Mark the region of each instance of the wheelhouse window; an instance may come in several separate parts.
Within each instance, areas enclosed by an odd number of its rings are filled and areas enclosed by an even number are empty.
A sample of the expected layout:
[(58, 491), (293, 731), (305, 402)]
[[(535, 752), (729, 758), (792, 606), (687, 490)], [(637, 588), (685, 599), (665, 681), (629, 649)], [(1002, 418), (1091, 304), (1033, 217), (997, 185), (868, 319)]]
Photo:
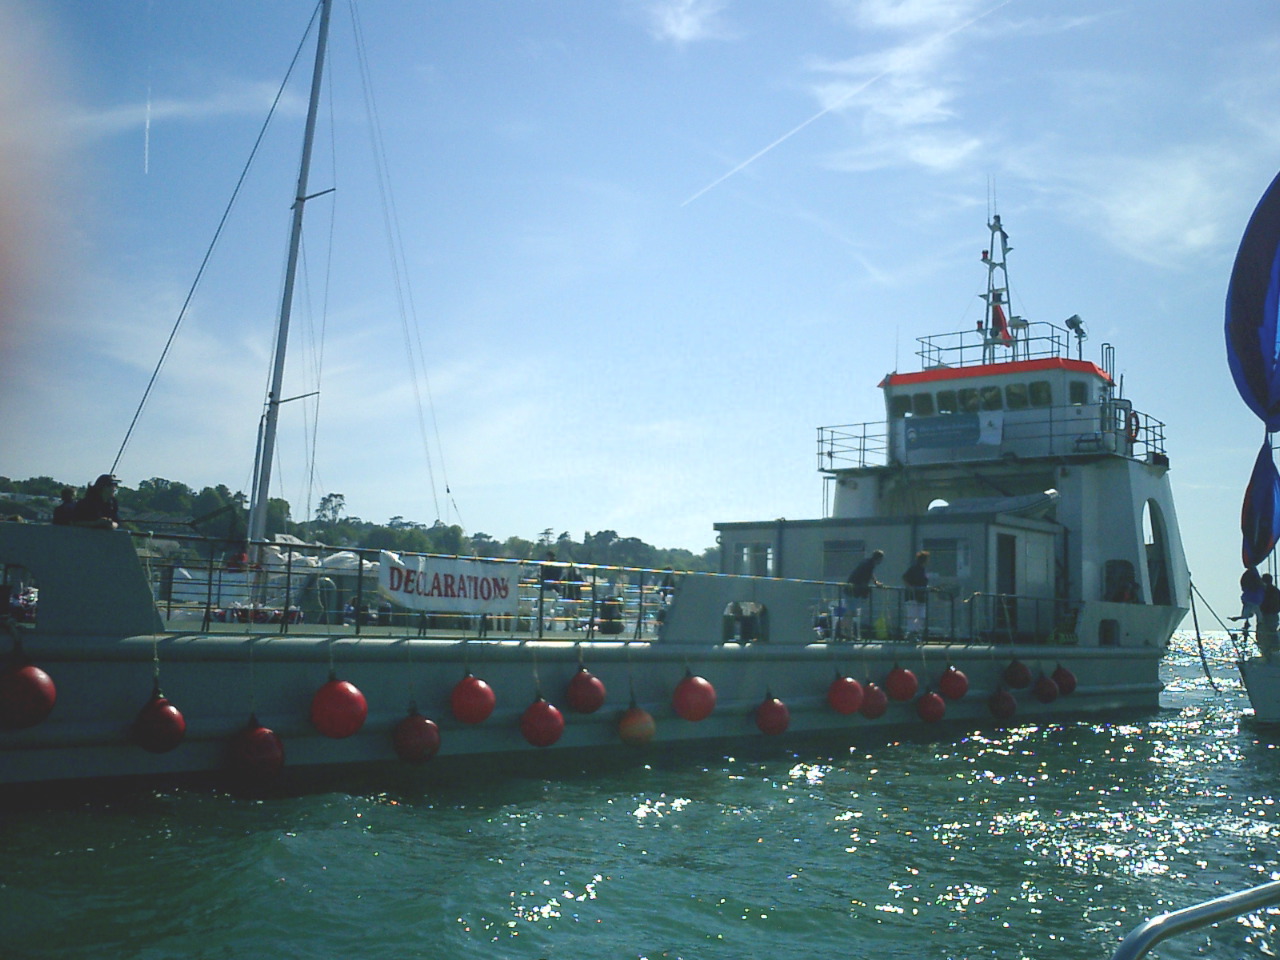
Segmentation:
[(1032, 407), (1047, 407), (1052, 405), (1053, 401), (1051, 385), (1048, 381), (1034, 381), (1029, 386), (1029, 394)]
[(1088, 384), (1082, 381), (1070, 381), (1068, 385), (1069, 395), (1069, 403), (1076, 406), (1083, 405), (1089, 402), (1088, 395)]
[(1028, 386), (1024, 383), (1013, 383), (1005, 386), (1005, 404), (1008, 409), (1013, 410), (1027, 409), (1030, 404), (1028, 392)]
[(912, 411), (915, 416), (930, 416), (934, 414), (934, 408), (933, 395), (930, 393), (917, 393), (912, 396)]
[(938, 392), (937, 397), (937, 412), (940, 414), (953, 414), (957, 412), (957, 395), (955, 390), (943, 390)]
[(958, 398), (959, 408), (962, 412), (969, 413), (975, 413), (979, 411), (980, 407), (980, 400), (978, 391), (973, 388), (963, 388), (958, 391)]
[(911, 413), (912, 403), (910, 395), (901, 394), (891, 396), (889, 399), (890, 416), (895, 419), (907, 416)]
[(1002, 409), (1002, 392), (999, 386), (984, 386), (979, 391), (980, 395), (981, 409), (988, 411)]

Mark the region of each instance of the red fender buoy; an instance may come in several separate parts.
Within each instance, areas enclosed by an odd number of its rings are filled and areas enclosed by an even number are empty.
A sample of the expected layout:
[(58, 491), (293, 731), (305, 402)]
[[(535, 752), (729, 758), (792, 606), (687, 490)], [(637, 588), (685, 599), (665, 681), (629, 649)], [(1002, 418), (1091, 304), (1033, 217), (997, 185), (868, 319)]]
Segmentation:
[(656, 731), (656, 725), (654, 719), (650, 713), (633, 703), (629, 709), (625, 711), (619, 720), (618, 727), (619, 738), (624, 742), (633, 745), (639, 746), (647, 744), (653, 739)]
[(273, 731), (260, 724), (255, 715), (251, 715), (248, 724), (233, 737), (230, 746), (229, 762), (233, 772), (242, 779), (254, 782), (268, 781), (278, 775), (283, 767), (285, 758), (283, 742)]
[(164, 697), (157, 684), (150, 698), (137, 715), (131, 729), (132, 738), (142, 748), (153, 753), (164, 753), (176, 748), (185, 737), (185, 720), (180, 711)]
[(1068, 696), (1075, 692), (1077, 685), (1077, 679), (1071, 670), (1059, 664), (1056, 668), (1051, 676), (1053, 680), (1057, 685), (1062, 696)]
[(1007, 720), (1013, 717), (1017, 708), (1017, 702), (1012, 693), (1002, 687), (992, 694), (988, 701), (988, 706), (991, 713), (998, 720)]
[(456, 718), (464, 723), (473, 724), (480, 724), (491, 715), (496, 705), (496, 695), (487, 683), (468, 672), (455, 686), (451, 694), (451, 709)]
[(1033, 694), (1041, 703), (1048, 704), (1053, 702), (1059, 697), (1059, 688), (1055, 681), (1048, 676), (1041, 674), (1034, 684), (1033, 690)]
[(912, 699), (918, 690), (918, 680), (912, 671), (895, 665), (885, 679), (884, 687), (889, 697), (897, 701), (908, 701)]
[(1014, 689), (1024, 689), (1030, 686), (1032, 682), (1032, 675), (1030, 669), (1020, 661), (1015, 659), (1006, 668), (1003, 676), (1005, 684)]
[(948, 700), (958, 700), (964, 697), (968, 690), (969, 684), (966, 674), (959, 670), (953, 665), (949, 665), (939, 678), (938, 687), (942, 696)]
[(596, 712), (605, 702), (607, 692), (604, 683), (584, 666), (581, 666), (568, 685), (565, 698), (570, 707), (578, 713), (589, 714)]
[(368, 708), (366, 698), (351, 682), (337, 679), (332, 673), (329, 680), (313, 695), (310, 714), (311, 722), (318, 732), (327, 737), (338, 739), (349, 737), (359, 731), (367, 718)]
[(942, 696), (929, 690), (915, 703), (918, 716), (927, 723), (935, 723), (942, 719), (946, 710), (946, 703)]
[(766, 735), (771, 736), (781, 735), (788, 728), (790, 719), (789, 710), (783, 701), (767, 693), (765, 698), (755, 710), (755, 719), (757, 727)]
[(409, 714), (400, 720), (393, 729), (392, 736), (393, 747), (401, 760), (412, 763), (421, 763), (433, 757), (438, 752), (441, 741), (438, 725), (433, 721), (422, 715), (414, 708), (410, 708)]
[(858, 712), (867, 719), (875, 719), (880, 717), (886, 712), (888, 699), (884, 691), (878, 686), (869, 680), (863, 687), (863, 699)]
[(704, 678), (687, 673), (677, 686), (673, 695), (672, 705), (677, 715), (688, 721), (695, 722), (703, 720), (713, 712), (716, 704), (716, 693), (712, 684)]
[(19, 655), (12, 664), (0, 672), (0, 726), (9, 729), (24, 729), (37, 725), (47, 718), (55, 705), (57, 694), (54, 682), (46, 672), (29, 662), (16, 651)]
[(830, 685), (827, 692), (827, 701), (830, 707), (836, 712), (843, 715), (848, 715), (857, 712), (863, 703), (864, 692), (861, 684), (851, 677), (843, 676), (837, 676)]
[(520, 721), (520, 728), (523, 736), (530, 744), (540, 747), (547, 747), (555, 743), (563, 733), (565, 726), (563, 715), (557, 708), (542, 697), (538, 697), (524, 712)]

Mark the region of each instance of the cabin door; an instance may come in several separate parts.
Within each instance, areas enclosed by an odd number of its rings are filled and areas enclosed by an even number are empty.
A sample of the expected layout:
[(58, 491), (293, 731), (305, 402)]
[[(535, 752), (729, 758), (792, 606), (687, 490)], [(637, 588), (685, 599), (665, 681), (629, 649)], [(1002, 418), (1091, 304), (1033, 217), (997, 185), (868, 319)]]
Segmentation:
[(997, 632), (1013, 635), (1017, 629), (1017, 613), (1016, 596), (1017, 592), (1016, 559), (1016, 549), (1017, 539), (1014, 534), (996, 534), (996, 578), (995, 587), (996, 599), (995, 624)]

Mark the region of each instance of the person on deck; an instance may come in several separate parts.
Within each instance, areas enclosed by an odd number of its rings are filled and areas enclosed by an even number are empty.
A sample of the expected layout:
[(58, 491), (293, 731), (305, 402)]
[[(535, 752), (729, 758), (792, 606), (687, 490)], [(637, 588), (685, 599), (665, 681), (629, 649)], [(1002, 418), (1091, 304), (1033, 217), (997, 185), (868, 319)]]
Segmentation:
[(883, 550), (876, 549), (853, 569), (847, 579), (844, 591), (848, 600), (847, 606), (842, 603), (843, 613), (838, 617), (837, 630), (837, 637), (841, 639), (860, 637), (862, 622), (862, 613), (864, 606), (869, 606), (872, 586), (883, 586), (875, 577), (876, 568), (885, 556)]
[(922, 550), (915, 555), (914, 561), (901, 576), (906, 589), (905, 593), (906, 609), (906, 631), (918, 637), (923, 637), (927, 615), (928, 583), (928, 574), (926, 568), (930, 555), (928, 551)]
[(1280, 589), (1274, 584), (1271, 574), (1264, 574), (1260, 577), (1263, 584), (1263, 591), (1257, 618), (1256, 641), (1263, 658), (1270, 660), (1280, 648)]
[(52, 523), (56, 525), (69, 525), (73, 524), (76, 505), (75, 498), (75, 490), (70, 487), (63, 487), (60, 493), (61, 500), (60, 504), (54, 508), (52, 515)]
[(106, 529), (116, 529), (119, 523), (118, 506), (115, 494), (119, 483), (113, 475), (101, 475), (86, 491), (85, 496), (78, 501), (73, 512), (73, 525)]
[(1240, 615), (1230, 618), (1234, 621), (1248, 620), (1258, 613), (1259, 605), (1262, 601), (1264, 589), (1264, 583), (1256, 567), (1251, 565), (1246, 568), (1240, 579), (1242, 611)]

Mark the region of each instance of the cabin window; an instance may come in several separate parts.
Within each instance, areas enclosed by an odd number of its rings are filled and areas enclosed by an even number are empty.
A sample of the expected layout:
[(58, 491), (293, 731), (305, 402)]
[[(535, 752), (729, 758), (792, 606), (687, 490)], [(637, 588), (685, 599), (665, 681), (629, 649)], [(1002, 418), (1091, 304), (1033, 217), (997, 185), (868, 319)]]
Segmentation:
[(1104, 566), (1104, 592), (1103, 599), (1107, 601), (1137, 603), (1141, 603), (1140, 586), (1136, 579), (1134, 566), (1129, 560), (1115, 559), (1106, 562)]
[(823, 579), (830, 581), (844, 581), (851, 571), (866, 555), (866, 542), (862, 540), (829, 540), (823, 542)]
[(755, 543), (741, 543), (737, 545), (735, 555), (735, 568), (733, 572), (737, 574), (756, 576), (773, 576), (773, 547), (771, 543), (762, 542)]
[(1069, 391), (1069, 403), (1072, 405), (1085, 405), (1088, 401), (1088, 384), (1082, 381), (1070, 381), (1068, 385)]
[(39, 592), (35, 579), (26, 567), (6, 564), (0, 567), (0, 599), (6, 604), (0, 611), (0, 621), (11, 620), (18, 624), (34, 625), (36, 621)]
[(931, 416), (934, 412), (933, 395), (930, 393), (915, 393), (912, 398), (912, 408), (914, 416)]
[(894, 395), (889, 398), (890, 418), (901, 418), (910, 414), (911, 410), (911, 398), (907, 395)]
[(923, 538), (922, 548), (930, 553), (929, 570), (931, 575), (953, 578), (968, 576), (970, 568), (970, 545), (968, 539), (958, 538)]
[(978, 391), (973, 388), (963, 388), (958, 391), (958, 403), (960, 411), (966, 413), (975, 413), (979, 411), (980, 407), (980, 403)]
[(984, 410), (998, 410), (1002, 409), (1002, 392), (999, 386), (985, 386), (980, 389), (980, 394), (981, 408)]
[(938, 392), (937, 397), (937, 412), (940, 414), (952, 414), (957, 412), (957, 398), (955, 390), (943, 390)]
[(1053, 404), (1051, 386), (1048, 381), (1034, 381), (1029, 386), (1029, 394), (1032, 407), (1047, 407)]
[(1005, 403), (1007, 408), (1011, 410), (1020, 410), (1028, 408), (1029, 404), (1028, 388), (1025, 383), (1008, 384), (1005, 389)]

